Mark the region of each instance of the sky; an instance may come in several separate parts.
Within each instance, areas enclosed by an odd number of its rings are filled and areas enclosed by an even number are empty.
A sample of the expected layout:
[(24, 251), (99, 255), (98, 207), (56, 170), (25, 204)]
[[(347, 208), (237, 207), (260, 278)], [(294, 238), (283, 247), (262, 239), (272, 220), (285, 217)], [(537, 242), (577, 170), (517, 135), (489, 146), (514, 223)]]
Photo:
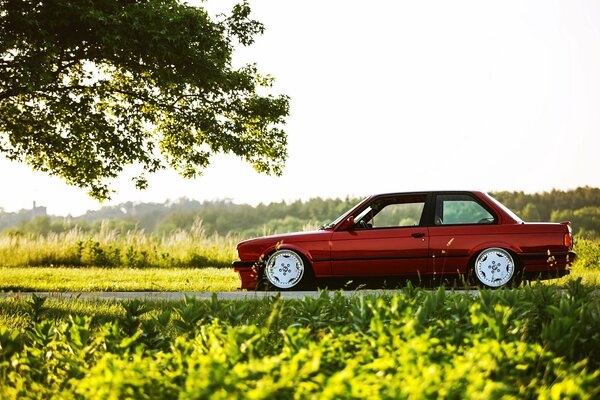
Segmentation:
[[(133, 169), (127, 170), (111, 187), (118, 192), (102, 204), (90, 198), (84, 190), (68, 186), (61, 179), (0, 158), (0, 207), (8, 212), (31, 207), (34, 200), (55, 215), (79, 215), (90, 209), (127, 202), (163, 202), (184, 197), (200, 200), (230, 199), (235, 202), (254, 204), (285, 200), (361, 196), (376, 193), (436, 189), (539, 192), (555, 189), (567, 190), (586, 185), (600, 188), (600, 1), (434, 1), (250, 0), (253, 17), (264, 23), (266, 31), (251, 47), (238, 49), (234, 63), (256, 62), (260, 72), (277, 78), (272, 93), (284, 93), (291, 97), (291, 112), (285, 127), (289, 141), (287, 165), (281, 178), (259, 174), (246, 164), (232, 155), (216, 155), (202, 177), (188, 181), (169, 170), (151, 176), (147, 191), (137, 191), (132, 183)], [(211, 13), (229, 10), (235, 2), (209, 0), (205, 5)]]

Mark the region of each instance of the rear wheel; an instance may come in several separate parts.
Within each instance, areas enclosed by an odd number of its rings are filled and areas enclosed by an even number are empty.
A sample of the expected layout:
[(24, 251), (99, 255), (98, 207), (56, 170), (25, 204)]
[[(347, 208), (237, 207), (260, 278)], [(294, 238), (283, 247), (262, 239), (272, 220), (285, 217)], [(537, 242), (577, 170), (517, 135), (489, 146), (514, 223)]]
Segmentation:
[(487, 287), (494, 288), (498, 288), (506, 285), (511, 282), (515, 274), (516, 265), (513, 258), (509, 252), (501, 248), (489, 248), (482, 251), (478, 255), (473, 266), (476, 277), (479, 283)]
[(264, 276), (270, 286), (280, 290), (286, 290), (297, 289), (305, 285), (312, 275), (312, 271), (310, 265), (304, 260), (302, 256), (293, 250), (282, 249), (273, 253), (268, 259), (265, 265)]

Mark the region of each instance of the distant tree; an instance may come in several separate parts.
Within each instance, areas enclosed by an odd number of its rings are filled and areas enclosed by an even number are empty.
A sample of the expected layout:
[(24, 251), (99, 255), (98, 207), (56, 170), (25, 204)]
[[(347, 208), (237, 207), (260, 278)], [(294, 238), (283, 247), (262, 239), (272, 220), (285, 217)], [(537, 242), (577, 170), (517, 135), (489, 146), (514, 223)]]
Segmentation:
[(170, 234), (178, 230), (189, 230), (191, 227), (195, 219), (195, 213), (188, 211), (173, 211), (165, 216), (160, 222), (157, 226), (156, 230), (160, 235)]
[(523, 220), (532, 222), (535, 221), (541, 221), (541, 217), (537, 207), (535, 204), (531, 203), (527, 203), (525, 207), (523, 209), (519, 214)]
[[(194, 231), (198, 226), (206, 236), (232, 234), (238, 237), (249, 237), (271, 233), (301, 230), (317, 227), (330, 222), (356, 204), (360, 200), (355, 198), (335, 199), (314, 198), (306, 201), (276, 202), (254, 206), (246, 204), (236, 204), (228, 200), (206, 201), (202, 202), (186, 199), (162, 203), (124, 203), (114, 206), (108, 206), (81, 216), (67, 218), (50, 216), (31, 219), (31, 210), (23, 210), (17, 213), (0, 213), (0, 233), (43, 234), (68, 231), (75, 228), (82, 232), (117, 231), (123, 234), (129, 231), (142, 231), (148, 234), (169, 235), (179, 231)], [(521, 203), (523, 208), (510, 207), (526, 221), (571, 221), (575, 234), (591, 238), (600, 238), (600, 189), (585, 187), (567, 191), (555, 191), (538, 194), (525, 194), (521, 192), (503, 192), (494, 195), (506, 204)], [(395, 213), (389, 216), (397, 222), (411, 215)]]
[[(13, 160), (27, 163), (35, 169), (62, 177), (70, 184), (87, 189), (97, 199), (109, 199), (111, 191), (107, 181), (119, 175), (126, 165), (139, 165), (148, 173), (171, 166), (185, 177), (196, 177), (207, 166), (212, 155), (219, 152), (232, 153), (247, 161), (259, 172), (280, 174), (287, 155), (287, 137), (281, 126), (290, 109), (288, 96), (264, 95), (262, 88), (271, 86), (272, 78), (259, 74), (254, 64), (235, 69), (231, 64), (235, 44), (250, 45), (264, 29), (262, 24), (249, 18), (250, 8), (245, 2), (235, 6), (230, 15), (211, 18), (203, 8), (186, 5), (173, 0), (0, 0), (0, 153)], [(135, 179), (137, 188), (147, 187), (146, 177), (143, 173)]]
[(566, 210), (554, 211), (551, 216), (552, 221), (571, 221), (574, 227), (576, 233), (580, 233), (584, 236), (591, 238), (600, 238), (600, 207), (584, 207), (584, 208), (573, 210)]

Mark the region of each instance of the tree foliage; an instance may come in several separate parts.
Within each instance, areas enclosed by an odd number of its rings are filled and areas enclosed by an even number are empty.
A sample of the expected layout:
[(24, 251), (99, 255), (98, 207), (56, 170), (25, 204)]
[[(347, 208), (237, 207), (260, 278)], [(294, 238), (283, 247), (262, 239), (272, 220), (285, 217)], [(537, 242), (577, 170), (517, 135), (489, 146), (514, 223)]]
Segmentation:
[[(236, 154), (260, 172), (280, 174), (286, 157), (286, 134), (281, 128), (289, 109), (288, 96), (263, 94), (272, 84), (272, 77), (260, 75), (255, 65), (247, 65), (237, 68), (231, 64), (235, 45), (250, 45), (264, 29), (263, 25), (249, 17), (250, 9), (247, 3), (237, 4), (230, 14), (211, 18), (204, 8), (182, 4), (175, 0), (0, 0), (0, 153), (11, 159), (27, 163), (35, 169), (65, 178), (69, 184), (89, 189), (91, 195), (99, 199), (110, 198), (109, 182), (128, 165), (136, 165), (148, 173), (171, 166), (185, 177), (195, 177), (208, 165), (211, 155), (220, 152)], [(147, 186), (146, 176), (142, 173), (134, 179), (139, 189)]]
[[(600, 208), (600, 188), (595, 188), (587, 186), (565, 191), (555, 189), (548, 192), (528, 194), (521, 192), (507, 192), (507, 191), (492, 193), (494, 197), (517, 213), (523, 218), (528, 221), (547, 221), (552, 219), (552, 215), (554, 211), (575, 210), (587, 207), (591, 207)], [(523, 210), (525, 215), (519, 214)]]

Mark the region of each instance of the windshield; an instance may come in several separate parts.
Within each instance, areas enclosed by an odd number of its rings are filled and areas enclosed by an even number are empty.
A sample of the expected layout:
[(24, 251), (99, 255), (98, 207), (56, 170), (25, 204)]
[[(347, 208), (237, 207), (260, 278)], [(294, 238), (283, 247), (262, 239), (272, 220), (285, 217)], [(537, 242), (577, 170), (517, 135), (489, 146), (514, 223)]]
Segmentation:
[(332, 228), (340, 222), (348, 217), (353, 210), (360, 204), (364, 202), (367, 199), (365, 198), (352, 207), (343, 214), (330, 223), (324, 225), (319, 229), (330, 229)]
[(500, 202), (489, 194), (485, 193), (486, 196), (490, 199), (499, 207), (513, 219), (518, 223), (523, 223), (523, 220), (519, 217), (507, 207)]

